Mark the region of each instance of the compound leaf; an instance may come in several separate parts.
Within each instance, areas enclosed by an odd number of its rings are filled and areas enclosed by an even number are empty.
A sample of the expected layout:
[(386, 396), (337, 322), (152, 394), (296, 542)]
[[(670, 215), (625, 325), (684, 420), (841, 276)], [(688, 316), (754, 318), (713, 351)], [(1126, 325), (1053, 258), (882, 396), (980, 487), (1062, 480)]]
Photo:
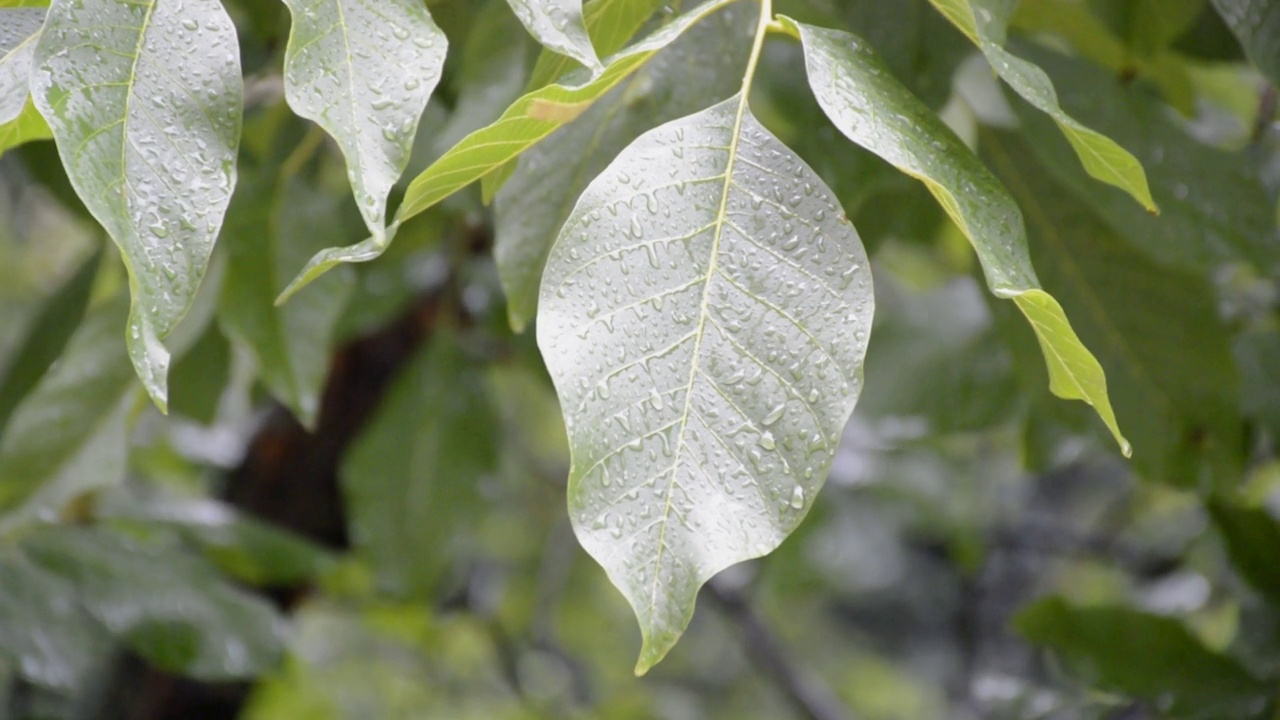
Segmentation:
[(408, 163), (420, 116), (440, 79), (448, 42), (420, 0), (284, 0), (294, 18), (285, 56), (285, 98), (296, 114), (315, 121), (336, 140), (347, 162), (348, 174), (359, 207), (375, 243), (386, 245), (386, 204), (388, 194)]
[(839, 437), (857, 399), (874, 302), (867, 260), (861, 242), (820, 177), (754, 120), (741, 94), (699, 113), (663, 125), (639, 137), (584, 191), (551, 251), (540, 294), (538, 341), (565, 413), (572, 457), (568, 491), (570, 512), (578, 539), (632, 604), (644, 638), (637, 673), (643, 673), (667, 653), (689, 622), (698, 588), (715, 573), (735, 563), (771, 552), (801, 521), (826, 477)]
[(921, 180), (969, 239), (981, 260), (989, 287), (998, 296), (1013, 300), (1034, 328), (1048, 366), (1051, 390), (1060, 397), (1082, 400), (1093, 406), (1127, 455), (1130, 450), (1112, 411), (1103, 368), (1077, 337), (1058, 301), (1042, 290), (1031, 263), (1025, 228), (1017, 203), (969, 149), (927, 107), (894, 79), (868, 45), (849, 33), (808, 26), (783, 17), (779, 19), (802, 38), (810, 83), (820, 104), (839, 131), (908, 174)]
[(206, 269), (236, 179), (235, 164), (240, 135), (243, 88), (235, 27), (218, 0), (118, 2), (114, 0), (59, 0), (52, 5), (36, 49), (31, 88), (35, 102), (53, 132), (64, 167), (81, 200), (119, 246), (128, 270), (133, 299), (128, 332), (129, 355), (150, 396), (164, 410), (171, 352), (161, 343), (190, 307)]

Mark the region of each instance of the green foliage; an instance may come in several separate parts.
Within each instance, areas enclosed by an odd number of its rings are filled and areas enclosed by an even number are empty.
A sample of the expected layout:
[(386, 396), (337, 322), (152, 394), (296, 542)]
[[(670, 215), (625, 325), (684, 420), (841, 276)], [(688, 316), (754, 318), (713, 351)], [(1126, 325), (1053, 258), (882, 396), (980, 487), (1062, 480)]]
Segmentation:
[(1266, 0), (282, 0), (0, 0), (0, 718), (126, 717), (139, 666), (209, 683), (248, 680), (233, 710), (248, 718), (859, 717), (1274, 719), (1280, 682), (1280, 234), (1277, 230), (1279, 12)]

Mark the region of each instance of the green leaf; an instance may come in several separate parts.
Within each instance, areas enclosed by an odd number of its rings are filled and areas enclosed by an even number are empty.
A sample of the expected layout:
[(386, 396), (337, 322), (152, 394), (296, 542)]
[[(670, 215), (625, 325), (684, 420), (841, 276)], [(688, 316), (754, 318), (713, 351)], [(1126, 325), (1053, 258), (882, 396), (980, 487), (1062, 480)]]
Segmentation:
[(1264, 270), (1280, 267), (1280, 244), (1276, 230), (1273, 204), (1260, 181), (1256, 164), (1245, 154), (1223, 152), (1192, 139), (1170, 116), (1160, 99), (1141, 86), (1125, 87), (1095, 65), (1043, 49), (1030, 47), (1025, 52), (1057, 77), (1062, 104), (1133, 149), (1153, 171), (1151, 188), (1163, 211), (1155, 218), (1109, 189), (1089, 181), (1078, 169), (1071, 152), (1043, 116), (1020, 103), (1013, 103), (1034, 153), (1044, 161), (1045, 167), (1098, 211), (1109, 225), (1160, 263), (1201, 271), (1213, 270), (1224, 263), (1247, 261)]
[(1111, 0), (1088, 0), (1088, 7), (1120, 37), (1131, 50), (1141, 55), (1152, 56), (1162, 51), (1187, 30), (1205, 8), (1208, 0), (1128, 0), (1122, 3)]
[(128, 356), (118, 337), (118, 325), (124, 320), (126, 300), (122, 295), (92, 310), (68, 342), (58, 362), (16, 408), (0, 442), (0, 512), (24, 505), (23, 512), (3, 518), (0, 527), (41, 514), (56, 515), (67, 502), (88, 489), (118, 482), (124, 475), (127, 424), (124, 419), (132, 376)]
[[(580, 115), (595, 101), (640, 67), (651, 57), (704, 17), (735, 0), (706, 0), (695, 8), (676, 18), (659, 30), (611, 58), (602, 72), (579, 85), (550, 85), (522, 96), (495, 122), (469, 135), (411, 182), (392, 227), (423, 212), (450, 195), (510, 161), (561, 126)], [(315, 255), (276, 301), (282, 302), (329, 269), (341, 263), (365, 262), (378, 258), (386, 245), (371, 238), (355, 245), (325, 250)]]
[(35, 106), (32, 100), (28, 98), (21, 113), (14, 120), (0, 125), (0, 156), (10, 149), (31, 141), (51, 139), (53, 135), (48, 125)]
[(279, 172), (262, 170), (249, 175), (232, 203), (232, 212), (223, 234), (228, 256), (227, 275), (218, 304), (219, 324), (236, 343), (248, 349), (257, 362), (263, 383), (305, 426), (313, 428), (318, 419), (322, 387), (328, 371), (335, 328), (353, 290), (355, 281), (350, 273), (333, 273), (285, 306), (273, 305), (287, 272), (317, 249), (342, 239), (345, 226), (335, 200), (298, 174), (296, 168)]
[(174, 366), (170, 377), (171, 399), (171, 410), (176, 414), (181, 415), (206, 425), (212, 425), (216, 419), (219, 404), (229, 379), (231, 366), (231, 348), (226, 338), (215, 324), (209, 322), (188, 350), (180, 355)]
[(803, 39), (809, 80), (820, 105), (842, 133), (909, 175), (921, 180), (969, 239), (978, 254), (991, 290), (1000, 297), (1013, 299), (1035, 330), (1049, 370), (1051, 390), (1060, 397), (1082, 400), (1094, 407), (1127, 456), (1130, 445), (1121, 432), (1110, 403), (1105, 375), (1099, 363), (1080, 341), (1057, 301), (1041, 289), (1031, 262), (1021, 212), (1009, 193), (955, 135), (926, 106), (898, 84), (871, 49), (849, 33), (812, 27), (781, 16), (780, 21)]
[(1280, 524), (1265, 508), (1248, 506), (1220, 497), (1211, 497), (1205, 506), (1224, 541), (1233, 565), (1245, 580), (1273, 603), (1280, 603), (1280, 564), (1276, 564), (1276, 549), (1280, 547)]
[(13, 357), (0, 375), (0, 436), (4, 435), (4, 430), (15, 408), (58, 358), (84, 316), (94, 279), (100, 265), (101, 252), (92, 254), (64, 284), (49, 297), (31, 319)]
[(1194, 718), (1257, 718), (1273, 693), (1270, 684), (1255, 678), (1233, 659), (1204, 647), (1178, 620), (1122, 607), (1072, 607), (1059, 598), (1048, 598), (1023, 609), (1014, 620), (1015, 628), (1032, 642), (1058, 651), (1081, 677), (1106, 690), (1159, 702), (1174, 716)]
[(583, 193), (550, 253), (540, 295), (538, 342), (565, 412), (572, 456), (568, 493), (571, 518), (580, 541), (630, 602), (639, 620), (644, 643), (636, 671), (642, 674), (668, 652), (689, 622), (699, 586), (728, 565), (769, 553), (800, 523), (821, 487), (861, 386), (862, 364), (874, 304), (867, 261), (861, 242), (821, 178), (755, 121), (741, 94), (699, 113), (663, 125), (637, 138)]
[(170, 352), (160, 341), (174, 329), (189, 307), (203, 277), (235, 182), (235, 158), (240, 135), (243, 88), (235, 28), (218, 0), (119, 2), (115, 0), (58, 0), (52, 5), (37, 49), (31, 85), (35, 103), (51, 127), (67, 174), (81, 199), (121, 249), (128, 271), (133, 299), (128, 334), (130, 356), (146, 390), (161, 409), (166, 407)]
[(8, 123), (18, 117), (23, 110), (29, 93), (30, 72), (36, 44), (47, 11), (37, 8), (0, 8), (0, 124)]
[(1148, 187), (1146, 174), (1138, 160), (1114, 141), (1076, 121), (1059, 106), (1055, 88), (1048, 75), (1036, 65), (1010, 53), (1003, 47), (1008, 24), (1017, 2), (1010, 0), (931, 0), (933, 4), (981, 49), (994, 71), (1025, 100), (1051, 117), (1068, 140), (1086, 170), (1092, 177), (1126, 191), (1149, 212), (1156, 213), (1158, 209)]
[(545, 47), (572, 58), (596, 72), (603, 69), (584, 24), (582, 0), (508, 0), (508, 4), (532, 35)]
[(583, 188), (624, 148), (648, 128), (704, 108), (709, 101), (719, 101), (735, 93), (750, 49), (749, 35), (757, 19), (750, 6), (732, 7), (699, 24), (594, 104), (584, 114), (520, 156), (518, 168), (495, 201), (495, 258), (508, 301), (508, 314), (512, 327), (521, 332), (534, 317), (541, 274), (550, 248)]
[(1236, 336), (1234, 346), (1236, 362), (1240, 370), (1244, 412), (1260, 425), (1268, 429), (1274, 437), (1280, 437), (1280, 379), (1275, 372), (1275, 368), (1280, 366), (1280, 326), (1253, 328)]
[(81, 605), (110, 632), (161, 669), (205, 680), (229, 680), (253, 677), (276, 664), (283, 638), (284, 624), (267, 600), (230, 585), (209, 565), (171, 543), (126, 535), (99, 528), (61, 527), (39, 532), (23, 542), (26, 553), (44, 569), (73, 583)]
[(285, 93), (288, 104), (298, 115), (315, 121), (336, 140), (347, 162), (348, 174), (359, 207), (375, 244), (387, 244), (386, 198), (408, 162), (419, 119), (440, 78), (448, 42), (420, 0), (285, 0), (293, 19), (285, 60)]
[(18, 553), (7, 550), (0, 556), (0, 587), (6, 589), (0, 595), (0, 657), (12, 659), (19, 675), (36, 686), (66, 691), (82, 690), (98, 664), (110, 650), (109, 636), (80, 608), (73, 584), (43, 570)]
[(450, 561), (450, 544), (463, 541), (474, 522), (482, 484), (497, 468), (498, 425), (484, 387), (483, 368), (446, 332), (438, 330), (397, 380), (344, 461), (340, 475), (352, 515), (351, 530), (355, 546), (369, 557), (382, 591), (402, 599), (430, 599)]
[(1238, 381), (1231, 354), (1230, 336), (1219, 318), (1214, 290), (1199, 276), (1159, 266), (1106, 228), (1087, 207), (1070, 201), (1070, 196), (1035, 165), (1031, 150), (1011, 136), (985, 133), (980, 137), (985, 156), (1017, 199), (1027, 216), (1033, 258), (1045, 279), (1045, 283), (1076, 320), (1080, 335), (1095, 349), (1113, 382), (1112, 395), (1118, 418), (1139, 449), (1133, 464), (1147, 478), (1189, 487), (1205, 488), (1233, 482), (1239, 471), (1242, 428), (1238, 412)]
[(1270, 0), (1212, 0), (1213, 5), (1231, 30), (1236, 35), (1248, 56), (1262, 72), (1274, 84), (1280, 85), (1280, 4)]

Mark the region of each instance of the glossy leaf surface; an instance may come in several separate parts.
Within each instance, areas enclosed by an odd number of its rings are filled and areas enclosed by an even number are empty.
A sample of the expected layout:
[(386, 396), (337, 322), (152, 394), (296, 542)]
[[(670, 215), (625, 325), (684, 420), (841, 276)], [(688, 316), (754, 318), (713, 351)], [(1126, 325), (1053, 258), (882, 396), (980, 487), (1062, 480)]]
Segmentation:
[(861, 242), (822, 180), (755, 120), (740, 95), (693, 115), (663, 125), (637, 138), (583, 193), (550, 253), (541, 289), (538, 340), (564, 409), (572, 454), (568, 506), (579, 540), (629, 600), (640, 622), (644, 643), (637, 669), (641, 674), (664, 656), (688, 624), (699, 586), (726, 566), (770, 552), (801, 522), (824, 480), (840, 435), (858, 395), (873, 303), (869, 271)]
[(1032, 265), (1021, 212), (1009, 193), (955, 135), (928, 108), (894, 80), (875, 53), (859, 39), (847, 33), (807, 26), (783, 17), (782, 21), (800, 35), (806, 51), (806, 67), (817, 100), (842, 134), (923, 182), (968, 238), (979, 255), (990, 289), (1000, 297), (1013, 299), (1037, 333), (1049, 371), (1051, 388), (1060, 397), (1083, 400), (1094, 407), (1126, 454), (1130, 451), (1110, 405), (1105, 374), (1089, 350), (1081, 343), (1057, 301), (1042, 290)]
[(583, 115), (522, 154), (518, 168), (495, 201), (495, 257), (508, 299), (508, 314), (512, 327), (521, 332), (534, 318), (542, 270), (551, 246), (583, 188), (626, 146), (647, 129), (706, 107), (709, 102), (722, 100), (735, 93), (746, 62), (755, 20), (750, 4), (731, 7), (703, 21), (594, 104)]
[(407, 164), (420, 117), (439, 80), (447, 48), (447, 40), (419, 0), (285, 0), (294, 19), (285, 58), (285, 94), (290, 107), (301, 116), (315, 121), (336, 140), (347, 162), (349, 178), (373, 242), (386, 244), (386, 197)]
[(584, 23), (582, 0), (507, 0), (513, 11), (533, 36), (546, 47), (576, 60), (583, 65), (594, 70), (599, 70), (601, 66)]
[(1052, 80), (1041, 68), (1007, 51), (1004, 47), (1006, 31), (1016, 4), (1015, 0), (931, 0), (933, 4), (981, 49), (994, 71), (1025, 100), (1051, 117), (1069, 141), (1087, 172), (1096, 179), (1123, 189), (1150, 212), (1157, 212), (1155, 201), (1151, 196), (1145, 171), (1137, 159), (1114, 141), (1077, 121), (1060, 107)]
[[(464, 138), (411, 182), (396, 216), (395, 225), (425, 211), (443, 199), (510, 161), (566, 123), (579, 116), (593, 103), (646, 62), (650, 57), (708, 14), (734, 1), (730, 0), (707, 0), (695, 8), (679, 16), (659, 30), (609, 59), (603, 72), (578, 85), (553, 84), (524, 95), (509, 107), (498, 120)], [(281, 296), (282, 301), (338, 263), (369, 261), (381, 255), (386, 246), (372, 238), (354, 245), (322, 251), (312, 258)]]
[(36, 44), (46, 11), (36, 8), (0, 8), (0, 126), (17, 118), (22, 111), (29, 94), (29, 75)]
[(131, 359), (149, 394), (163, 410), (167, 400), (166, 379), (171, 355), (162, 342), (186, 312), (203, 277), (235, 182), (235, 158), (240, 136), (243, 89), (235, 28), (218, 0), (122, 3), (111, 0), (60, 0), (52, 6), (37, 48), (31, 86), (36, 104), (51, 127), (66, 171), (84, 204), (119, 246), (128, 268), (133, 299), (127, 336)]

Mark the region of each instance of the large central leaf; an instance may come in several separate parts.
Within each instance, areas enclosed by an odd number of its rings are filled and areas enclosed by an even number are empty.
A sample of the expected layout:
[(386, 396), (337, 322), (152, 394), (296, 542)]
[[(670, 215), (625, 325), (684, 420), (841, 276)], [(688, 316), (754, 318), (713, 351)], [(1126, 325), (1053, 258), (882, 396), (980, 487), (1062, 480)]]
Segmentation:
[(537, 337), (565, 413), (572, 454), (569, 488), (570, 513), (579, 539), (628, 599), (639, 619), (645, 643), (636, 670), (642, 673), (664, 656), (687, 625), (699, 586), (730, 564), (769, 553), (799, 524), (824, 481), (838, 440), (858, 395), (873, 303), (867, 259), (857, 234), (818, 175), (754, 120), (741, 94), (711, 108), (658, 127), (637, 139), (585, 190), (550, 253), (541, 291)]
[(129, 271), (133, 300), (128, 341), (131, 358), (150, 395), (162, 407), (166, 405), (169, 352), (161, 342), (185, 315), (204, 275), (235, 181), (235, 160), (240, 137), (243, 88), (235, 28), (218, 0), (185, 0), (122, 2), (115, 0), (59, 0), (51, 6), (35, 55), (31, 89), (36, 105), (53, 131), (64, 167), (81, 200), (119, 246)]

